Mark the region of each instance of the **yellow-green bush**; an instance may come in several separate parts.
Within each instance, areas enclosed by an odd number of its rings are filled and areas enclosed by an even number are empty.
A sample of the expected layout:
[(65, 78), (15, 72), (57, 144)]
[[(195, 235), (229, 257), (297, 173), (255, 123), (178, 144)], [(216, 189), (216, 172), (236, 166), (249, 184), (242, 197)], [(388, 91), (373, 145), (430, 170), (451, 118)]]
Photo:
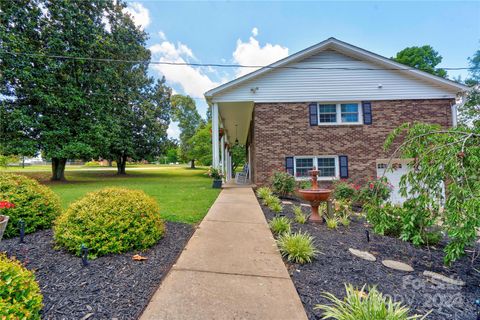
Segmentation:
[(57, 244), (78, 255), (82, 252), (80, 248), (83, 243), (89, 250), (90, 258), (112, 253), (120, 253), (135, 249), (145, 249), (153, 245), (163, 236), (165, 229), (164, 223), (160, 216), (159, 207), (155, 200), (140, 190), (132, 190), (121, 188), (106, 188), (101, 190), (89, 193), (82, 198), (71, 204), (65, 212), (56, 219), (54, 227), (54, 238)]
[(25, 234), (34, 232), (34, 231), (51, 227), (53, 221), (61, 212), (61, 207), (59, 197), (49, 188), (40, 184), (35, 180), (22, 175), (0, 173), (0, 200), (13, 203), (16, 207), (1, 210), (0, 214), (4, 214), (10, 217), (7, 227), (4, 234), (5, 239), (19, 234), (18, 225), (19, 220), (22, 219), (25, 223)]
[(38, 284), (33, 273), (25, 268), (19, 261), (7, 258), (5, 254), (0, 254), (0, 319), (40, 319), (39, 313), (42, 308), (42, 295)]

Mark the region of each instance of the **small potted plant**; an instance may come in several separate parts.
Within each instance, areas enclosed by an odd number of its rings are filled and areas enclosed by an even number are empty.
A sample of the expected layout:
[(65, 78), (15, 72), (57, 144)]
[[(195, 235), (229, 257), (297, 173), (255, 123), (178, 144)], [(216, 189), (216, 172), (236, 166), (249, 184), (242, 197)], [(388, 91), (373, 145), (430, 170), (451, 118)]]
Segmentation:
[(211, 167), (208, 172), (208, 174), (213, 180), (212, 188), (221, 188), (222, 184), (222, 179), (223, 175), (220, 171), (219, 169), (213, 168)]
[[(0, 215), (0, 240), (1, 240), (6, 229), (7, 224), (9, 219), (9, 216), (1, 214)], [(16, 207), (15, 206), (14, 204), (7, 201), (0, 201), (0, 213), (1, 213), (6, 210), (12, 208)]]

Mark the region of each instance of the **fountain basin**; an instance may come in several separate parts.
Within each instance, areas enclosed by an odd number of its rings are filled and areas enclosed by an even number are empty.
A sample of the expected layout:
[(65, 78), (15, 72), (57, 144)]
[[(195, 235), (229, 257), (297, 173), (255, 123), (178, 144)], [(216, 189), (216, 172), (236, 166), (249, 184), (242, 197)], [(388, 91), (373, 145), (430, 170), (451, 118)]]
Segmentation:
[(314, 201), (327, 201), (329, 198), (332, 191), (333, 190), (325, 189), (308, 189), (304, 190), (300, 189), (302, 190), (298, 190), (298, 192), (304, 200), (311, 202)]

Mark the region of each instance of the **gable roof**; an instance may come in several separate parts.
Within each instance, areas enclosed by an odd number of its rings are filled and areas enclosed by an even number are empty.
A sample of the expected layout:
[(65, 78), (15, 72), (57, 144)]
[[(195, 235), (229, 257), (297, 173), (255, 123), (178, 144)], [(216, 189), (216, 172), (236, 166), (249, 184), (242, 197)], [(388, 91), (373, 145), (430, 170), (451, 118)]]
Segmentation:
[(439, 85), (448, 89), (460, 92), (468, 90), (468, 87), (459, 83), (404, 65), (382, 56), (331, 37), (330, 38), (287, 57), (262, 68), (214, 88), (208, 91), (204, 94), (207, 100), (213, 96), (244, 83), (252, 79), (257, 78), (275, 69), (288, 68), (288, 64), (301, 61), (306, 58), (328, 49), (333, 49), (362, 60), (370, 61), (389, 69), (394, 70), (398, 70), (405, 73), (428, 82)]

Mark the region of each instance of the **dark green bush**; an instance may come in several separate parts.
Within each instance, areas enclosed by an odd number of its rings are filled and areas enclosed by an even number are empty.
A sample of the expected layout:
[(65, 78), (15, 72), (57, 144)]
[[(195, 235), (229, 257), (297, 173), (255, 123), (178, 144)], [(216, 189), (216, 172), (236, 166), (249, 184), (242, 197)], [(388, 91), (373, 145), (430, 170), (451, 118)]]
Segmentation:
[(120, 253), (135, 249), (145, 249), (153, 245), (163, 236), (165, 227), (159, 212), (159, 207), (154, 199), (146, 195), (143, 191), (118, 188), (107, 188), (89, 193), (79, 200), (71, 204), (67, 210), (55, 220), (54, 235), (56, 243), (79, 256), (82, 243), (87, 247), (91, 258), (111, 253)]
[(7, 209), (0, 209), (0, 214), (7, 215), (10, 217), (4, 235), (5, 239), (19, 235), (18, 224), (20, 219), (25, 222), (25, 234), (34, 232), (38, 230), (51, 227), (53, 221), (61, 212), (61, 207), (59, 197), (49, 188), (40, 184), (35, 180), (22, 175), (0, 173), (0, 200), (13, 203), (16, 207)]
[(0, 254), (0, 319), (40, 319), (40, 312), (42, 308), (42, 295), (38, 284), (33, 273), (25, 268), (20, 262), (14, 259), (10, 259), (4, 254)]
[(282, 197), (284, 197), (294, 192), (295, 188), (295, 179), (293, 176), (286, 172), (280, 171), (275, 171), (271, 179), (271, 187), (274, 193)]
[(332, 195), (334, 199), (341, 200), (350, 200), (350, 201), (355, 198), (360, 187), (354, 184), (342, 179), (342, 180), (335, 181), (333, 184), (333, 190)]

